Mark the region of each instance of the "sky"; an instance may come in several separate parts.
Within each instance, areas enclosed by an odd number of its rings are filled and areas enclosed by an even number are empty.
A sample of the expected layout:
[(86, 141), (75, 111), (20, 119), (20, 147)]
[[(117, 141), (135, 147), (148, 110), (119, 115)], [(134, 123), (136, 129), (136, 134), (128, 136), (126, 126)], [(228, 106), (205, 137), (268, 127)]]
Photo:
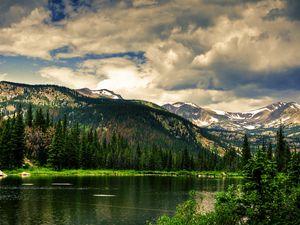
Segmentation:
[(0, 0), (0, 80), (34, 84), (54, 84), (66, 86), (70, 88), (110, 89), (128, 99), (142, 99), (161, 104), (181, 101), (194, 103), (202, 107), (231, 111), (244, 111), (257, 108), (279, 101), (294, 101), (300, 103), (300, 0), (270, 0), (265, 1), (243, 0), (120, 0)]

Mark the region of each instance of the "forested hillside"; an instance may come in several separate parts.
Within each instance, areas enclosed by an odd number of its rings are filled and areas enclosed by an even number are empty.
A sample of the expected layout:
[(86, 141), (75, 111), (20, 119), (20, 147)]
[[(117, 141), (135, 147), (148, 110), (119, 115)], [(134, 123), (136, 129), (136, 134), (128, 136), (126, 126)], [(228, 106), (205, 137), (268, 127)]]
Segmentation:
[[(192, 169), (197, 166), (202, 168), (213, 169), (219, 163), (220, 155), (224, 154), (224, 149), (216, 145), (211, 141), (201, 135), (201, 130), (190, 122), (174, 114), (168, 112), (153, 104), (142, 101), (136, 101), (116, 100), (104, 98), (91, 98), (84, 96), (73, 90), (63, 87), (51, 85), (30, 85), (0, 82), (0, 102), (2, 117), (1, 127), (2, 139), (7, 139), (5, 135), (9, 136), (13, 145), (7, 148), (1, 148), (2, 166), (12, 168), (21, 162), (4, 166), (9, 152), (13, 155), (14, 144), (14, 129), (18, 118), (20, 126), (24, 126), (24, 137), (25, 147), (20, 147), (27, 158), (34, 160), (40, 165), (50, 165), (56, 168), (131, 168), (154, 169)], [(200, 164), (199, 160), (206, 163)], [(58, 162), (56, 158), (63, 160)], [(72, 162), (65, 162), (72, 159)]]

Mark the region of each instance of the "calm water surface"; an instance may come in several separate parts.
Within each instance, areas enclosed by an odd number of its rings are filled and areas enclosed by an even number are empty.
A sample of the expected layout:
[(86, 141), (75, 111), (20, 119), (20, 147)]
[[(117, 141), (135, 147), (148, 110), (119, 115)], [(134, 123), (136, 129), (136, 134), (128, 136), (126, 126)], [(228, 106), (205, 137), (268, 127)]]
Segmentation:
[(219, 179), (188, 177), (156, 177), (149, 177), (39, 177), (22, 179), (18, 177), (10, 177), (0, 180), (0, 224), (4, 225), (8, 224), (17, 225), (76, 224), (88, 225), (101, 224), (105, 225), (110, 224), (123, 225), (145, 224), (163, 214), (173, 214), (177, 205), (188, 198), (188, 192), (191, 190), (215, 192), (224, 190), (228, 185), (240, 183), (240, 179)]

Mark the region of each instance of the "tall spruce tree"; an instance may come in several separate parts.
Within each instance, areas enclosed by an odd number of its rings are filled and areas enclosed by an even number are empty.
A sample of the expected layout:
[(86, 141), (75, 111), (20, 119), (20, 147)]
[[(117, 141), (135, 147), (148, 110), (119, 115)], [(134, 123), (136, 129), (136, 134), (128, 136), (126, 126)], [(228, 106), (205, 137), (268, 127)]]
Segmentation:
[(53, 136), (52, 142), (49, 149), (48, 160), (48, 164), (55, 169), (58, 170), (62, 169), (62, 163), (64, 159), (63, 156), (65, 144), (64, 146), (64, 139), (62, 129), (61, 121), (59, 121), (56, 126), (54, 137)]
[(32, 106), (31, 102), (28, 107), (28, 110), (27, 110), (25, 122), (26, 126), (31, 127), (32, 127), (33, 117)]
[(51, 121), (50, 120), (50, 116), (49, 109), (47, 109), (46, 114), (45, 122), (45, 126), (47, 129), (50, 125)]
[(13, 133), (14, 131), (14, 137), (15, 147), (14, 158), (15, 164), (17, 167), (21, 167), (23, 163), (24, 156), (25, 150), (25, 144), (24, 137), (25, 139), (24, 128), (25, 130), (23, 119), (23, 115), (21, 109), (18, 110), (17, 116), (15, 120), (14, 126), (12, 130)]
[(248, 139), (248, 135), (246, 134), (245, 133), (244, 138), (242, 149), (242, 165), (245, 166), (251, 158), (251, 152), (250, 145)]
[(11, 142), (11, 132), (10, 134), (11, 128), (11, 119), (8, 119), (8, 120), (4, 122), (2, 126), (3, 126), (1, 134), (0, 145), (0, 163), (1, 169), (12, 169), (12, 167), (13, 167), (11, 163), (13, 162), (13, 157), (10, 144)]
[(190, 168), (190, 159), (189, 154), (187, 149), (186, 147), (182, 153), (181, 162), (181, 169), (185, 170), (189, 170)]
[(88, 146), (88, 138), (86, 133), (84, 131), (81, 136), (80, 151), (80, 164), (81, 168), (86, 169), (89, 167), (90, 159), (89, 151)]
[(285, 140), (284, 141), (284, 136), (283, 125), (280, 125), (280, 126), (277, 132), (276, 139), (276, 146), (275, 157), (278, 171), (282, 171), (286, 170), (288, 161), (289, 161), (288, 158), (290, 154), (288, 154), (289, 150)]
[(267, 157), (270, 161), (271, 160), (273, 159), (273, 155), (272, 144), (270, 141), (268, 146), (267, 153)]
[(40, 109), (38, 109), (35, 111), (34, 126), (37, 127), (41, 128), (44, 132), (45, 130), (45, 119), (43, 113), (43, 111), (40, 107)]

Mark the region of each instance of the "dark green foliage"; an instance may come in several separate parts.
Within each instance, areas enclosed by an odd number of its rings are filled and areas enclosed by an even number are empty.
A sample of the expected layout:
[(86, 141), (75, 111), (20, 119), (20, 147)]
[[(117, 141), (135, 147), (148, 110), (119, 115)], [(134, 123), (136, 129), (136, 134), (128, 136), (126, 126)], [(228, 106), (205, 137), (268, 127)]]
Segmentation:
[(63, 134), (63, 130), (62, 126), (61, 121), (59, 121), (56, 126), (55, 133), (50, 146), (48, 156), (48, 161), (47, 161), (50, 166), (57, 170), (59, 170), (63, 168), (63, 164), (65, 159), (65, 142)]
[(277, 140), (275, 155), (278, 171), (284, 171), (287, 169), (290, 158), (290, 151), (289, 147), (287, 143), (284, 139), (283, 127), (282, 124), (279, 128), (278, 132), (277, 130), (276, 142)]
[(176, 215), (172, 217), (162, 216), (157, 220), (157, 224), (162, 225), (184, 224), (191, 225), (211, 224), (218, 225), (238, 225), (242, 224), (253, 225), (266, 225), (281, 224), (296, 225), (300, 224), (300, 191), (299, 182), (300, 158), (299, 153), (294, 153), (289, 165), (289, 169), (287, 174), (278, 173), (275, 162), (269, 160), (266, 153), (259, 148), (254, 155), (247, 163), (244, 170), (245, 179), (244, 184), (236, 187), (230, 187), (226, 192), (217, 194), (217, 201), (215, 207), (215, 211), (205, 214), (196, 211), (197, 206), (194, 195), (186, 202), (177, 207)]
[(78, 125), (77, 125), (64, 135), (66, 135), (65, 145), (65, 149), (64, 151), (66, 156), (65, 160), (65, 168), (72, 169), (74, 168), (75, 169), (79, 168), (79, 157), (80, 137), (80, 133)]
[(288, 166), (288, 176), (291, 183), (291, 185), (295, 186), (295, 187), (299, 186), (300, 182), (300, 152), (294, 152), (292, 155), (291, 159)]
[(23, 161), (25, 150), (25, 144), (24, 140), (25, 136), (24, 131), (25, 127), (23, 121), (23, 115), (21, 110), (19, 110), (17, 114), (17, 116), (14, 123), (14, 127), (12, 127), (12, 142), (14, 142), (15, 148), (13, 153), (14, 157), (14, 162), (16, 167), (21, 167), (23, 163)]
[(242, 148), (242, 165), (245, 166), (247, 164), (251, 157), (251, 152), (250, 145), (249, 143), (247, 134), (244, 135), (244, 140)]
[(274, 159), (273, 158), (273, 153), (272, 144), (270, 141), (268, 146), (267, 153), (267, 158), (270, 160)]
[(33, 104), (29, 104), (28, 110), (27, 111), (25, 123), (27, 125), (25, 126), (32, 127), (33, 118), (32, 105)]
[[(198, 225), (200, 220), (199, 221), (200, 216), (196, 214), (196, 208), (195, 193), (191, 191), (190, 195), (190, 199), (187, 201), (177, 206), (176, 210), (176, 214), (171, 218), (167, 216), (163, 216), (158, 219), (157, 224), (164, 225)], [(205, 223), (200, 223), (203, 224)]]
[(10, 119), (10, 118), (2, 123), (0, 131), (0, 167), (3, 169), (11, 169), (21, 167), (23, 163), (24, 154), (25, 150), (24, 135), (24, 130), (23, 117), (20, 109), (19, 108), (17, 115)]
[(183, 152), (182, 151), (182, 155), (181, 160), (182, 158), (181, 164), (181, 168), (187, 170), (190, 168), (190, 159), (189, 154), (187, 149), (185, 148)]
[(237, 153), (235, 149), (231, 148), (229, 148), (225, 153), (223, 159), (223, 168), (228, 171), (235, 171), (239, 170), (240, 164), (240, 158)]

